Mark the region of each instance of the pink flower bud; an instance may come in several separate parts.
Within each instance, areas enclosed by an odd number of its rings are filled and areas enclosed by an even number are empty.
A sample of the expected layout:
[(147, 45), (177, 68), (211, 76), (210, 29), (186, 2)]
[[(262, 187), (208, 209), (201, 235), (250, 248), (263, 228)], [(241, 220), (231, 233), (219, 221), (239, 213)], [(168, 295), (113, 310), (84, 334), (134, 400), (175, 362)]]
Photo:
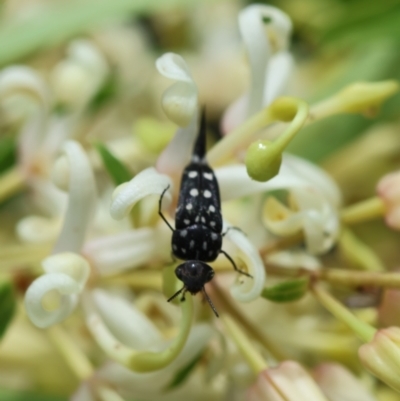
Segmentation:
[(382, 329), (377, 331), (372, 341), (361, 346), (358, 353), (361, 361), (367, 370), (384, 382), (398, 391), (400, 391), (400, 328), (396, 327)]
[(385, 176), (378, 182), (377, 189), (378, 196), (382, 199), (385, 204), (387, 208), (386, 217), (386, 222), (391, 228), (396, 229), (400, 229), (400, 171), (396, 171), (388, 174)]
[(301, 365), (294, 361), (285, 361), (276, 367), (266, 369), (260, 373), (255, 384), (248, 390), (246, 397), (246, 401), (327, 401), (327, 399), (307, 372)]

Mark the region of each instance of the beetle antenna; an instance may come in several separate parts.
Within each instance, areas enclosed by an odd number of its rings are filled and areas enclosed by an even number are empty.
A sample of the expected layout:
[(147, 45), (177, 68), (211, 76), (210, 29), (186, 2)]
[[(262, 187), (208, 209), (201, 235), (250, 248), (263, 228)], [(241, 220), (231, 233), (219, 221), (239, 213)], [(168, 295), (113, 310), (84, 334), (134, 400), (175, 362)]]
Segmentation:
[(185, 286), (184, 286), (168, 299), (167, 302), (170, 302), (172, 300), (182, 292), (185, 288)]
[(214, 305), (208, 295), (206, 291), (204, 285), (202, 288), (202, 291), (209, 304), (213, 311), (216, 317), (219, 317), (219, 315)]

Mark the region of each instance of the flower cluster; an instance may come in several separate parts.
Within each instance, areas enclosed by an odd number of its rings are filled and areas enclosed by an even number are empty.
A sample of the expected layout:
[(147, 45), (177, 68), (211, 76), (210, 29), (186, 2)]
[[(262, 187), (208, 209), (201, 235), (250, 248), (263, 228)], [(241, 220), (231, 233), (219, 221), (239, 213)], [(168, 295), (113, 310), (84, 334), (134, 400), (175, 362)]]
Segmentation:
[[(0, 103), (5, 132), (12, 132), (15, 160), (3, 169), (3, 155), (0, 147), (0, 197), (4, 230), (0, 231), (2, 275), (0, 282), (1, 315), (0, 334), (5, 333), (0, 349), (0, 388), (13, 375), (16, 388), (68, 395), (75, 401), (210, 399), (289, 401), (381, 400), (399, 390), (400, 330), (386, 299), (396, 296), (400, 283), (400, 274), (385, 267), (388, 262), (379, 246), (352, 226), (372, 227), (382, 216), (390, 228), (399, 229), (397, 172), (383, 177), (376, 186), (378, 197), (350, 199), (331, 165), (348, 164), (360, 144), (352, 143), (335, 154), (326, 164), (329, 171), (289, 149), (310, 129), (327, 120), (345, 115), (370, 115), (400, 89), (397, 81), (353, 82), (315, 104), (291, 95), (298, 91), (289, 78), (299, 74), (291, 49), (292, 19), (274, 6), (252, 4), (240, 10), (232, 5), (220, 6), (224, 13), (238, 14), (237, 34), (228, 38), (209, 14), (211, 38), (203, 37), (204, 49), (198, 51), (202, 58), (170, 52), (156, 57), (148, 50), (143, 30), (118, 24), (71, 41), (62, 53), (53, 54), (51, 68), (11, 65), (0, 71)], [(219, 320), (197, 295), (187, 294), (185, 299), (171, 298), (183, 286), (174, 273), (177, 263), (172, 252), (171, 240), (182, 172), (189, 161), (198, 131), (201, 109), (206, 110), (208, 147), (206, 158), (218, 181), (223, 215), (223, 246), (243, 274), (238, 274), (222, 255), (210, 264), (217, 274), (205, 287), (220, 316)], [(230, 50), (223, 54), (248, 71), (248, 88), (222, 78), (215, 92), (229, 93), (229, 86), (235, 87), (235, 95), (215, 106), (203, 105), (207, 81), (197, 68), (206, 61), (227, 66), (212, 50), (217, 38)], [(14, 367), (9, 375), (3, 372), (2, 359)], [(382, 302), (378, 299), (377, 290), (387, 291)], [(318, 141), (325, 141), (324, 132), (319, 132)], [(243, 64), (242, 46), (249, 65)], [(325, 315), (321, 305), (335, 317)]]

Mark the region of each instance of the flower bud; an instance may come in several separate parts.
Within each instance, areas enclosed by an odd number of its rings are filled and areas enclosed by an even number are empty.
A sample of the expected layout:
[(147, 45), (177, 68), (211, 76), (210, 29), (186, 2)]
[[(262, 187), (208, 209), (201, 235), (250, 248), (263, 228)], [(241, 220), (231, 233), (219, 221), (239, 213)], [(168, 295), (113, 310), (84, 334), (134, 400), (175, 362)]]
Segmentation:
[(391, 327), (389, 328), (381, 329), (376, 332), (372, 341), (361, 346), (358, 351), (360, 359), (365, 368), (385, 383), (400, 392), (400, 328), (396, 327)]
[(310, 376), (301, 365), (294, 361), (285, 361), (276, 367), (267, 369), (260, 373), (255, 384), (248, 390), (246, 397), (246, 401), (328, 401), (316, 384)]
[(387, 208), (386, 213), (386, 222), (391, 228), (396, 229), (400, 229), (400, 171), (396, 171), (386, 175), (378, 182), (377, 189), (378, 196), (381, 198)]

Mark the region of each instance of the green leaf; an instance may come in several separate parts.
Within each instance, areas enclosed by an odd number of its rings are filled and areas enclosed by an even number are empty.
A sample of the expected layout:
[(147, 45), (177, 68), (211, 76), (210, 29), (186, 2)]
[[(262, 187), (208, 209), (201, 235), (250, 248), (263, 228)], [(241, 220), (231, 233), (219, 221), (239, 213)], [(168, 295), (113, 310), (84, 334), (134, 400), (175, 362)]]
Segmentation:
[(171, 383), (167, 388), (172, 389), (177, 387), (183, 383), (189, 376), (190, 374), (194, 369), (200, 360), (202, 356), (202, 352), (194, 358), (194, 359), (181, 369), (177, 372)]
[(301, 278), (283, 282), (271, 287), (264, 289), (261, 296), (271, 301), (280, 303), (287, 302), (291, 302), (297, 300), (301, 298), (307, 293), (308, 289), (308, 285), (309, 281), (308, 278)]
[(15, 391), (17, 390), (1, 389), (0, 387), (0, 400), (3, 401), (67, 401), (69, 400), (65, 397), (49, 395), (45, 395), (40, 393), (25, 392)]
[(180, 6), (184, 6), (198, 3), (194, 0), (84, 0), (74, 0), (76, 1), (59, 2), (43, 10), (28, 19), (24, 17), (23, 21), (14, 21), (0, 26), (0, 65), (14, 62), (39, 50), (48, 49), (60, 44), (76, 35), (87, 32), (102, 23), (108, 21), (112, 21), (118, 18), (125, 18), (129, 19), (134, 15)]
[(0, 174), (14, 165), (16, 161), (16, 153), (17, 147), (15, 139), (10, 137), (0, 138)]
[(0, 283), (0, 339), (3, 336), (8, 326), (11, 321), (15, 311), (16, 307), (16, 301), (12, 283), (8, 281), (4, 281)]
[(116, 185), (119, 185), (132, 179), (132, 175), (125, 165), (110, 152), (104, 144), (99, 142), (95, 145), (102, 159), (104, 165), (106, 169), (110, 175)]

